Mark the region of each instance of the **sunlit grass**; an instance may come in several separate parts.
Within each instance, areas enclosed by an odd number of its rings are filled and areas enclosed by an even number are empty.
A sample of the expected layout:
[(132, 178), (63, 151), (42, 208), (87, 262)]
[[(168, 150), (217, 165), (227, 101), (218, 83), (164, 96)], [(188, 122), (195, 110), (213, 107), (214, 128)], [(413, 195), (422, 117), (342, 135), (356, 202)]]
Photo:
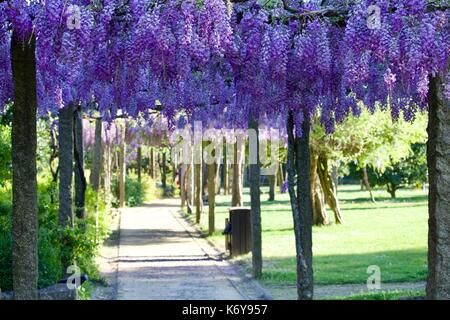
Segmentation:
[(421, 298), (425, 296), (425, 291), (411, 291), (395, 290), (393, 291), (384, 291), (372, 293), (368, 293), (346, 296), (340, 296), (327, 298), (327, 300), (398, 300), (402, 298), (406, 298), (410, 299), (415, 298)]
[[(339, 188), (339, 197), (345, 224), (313, 228), (314, 271), (316, 284), (366, 283), (368, 266), (375, 265), (380, 266), (382, 282), (404, 282), (425, 280), (427, 269), (426, 261), (427, 239), (427, 191), (417, 190), (399, 190), (397, 199), (393, 200), (385, 190), (374, 191), (377, 203), (370, 202), (367, 192), (361, 191), (359, 186), (344, 186)], [(269, 284), (280, 284), (295, 283), (295, 252), (292, 217), (288, 195), (277, 194), (275, 202), (262, 201), (263, 249), (264, 264), (263, 281)], [(224, 221), (228, 214), (230, 196), (217, 196), (216, 225), (217, 233), (210, 239), (223, 249), (224, 241), (221, 232), (224, 227)], [(205, 207), (201, 225), (205, 231), (207, 227), (207, 207)], [(244, 196), (245, 205), (249, 207), (249, 195), (247, 189)], [(239, 259), (247, 265), (251, 262), (247, 255)], [(268, 195), (263, 193), (261, 200), (267, 199)]]

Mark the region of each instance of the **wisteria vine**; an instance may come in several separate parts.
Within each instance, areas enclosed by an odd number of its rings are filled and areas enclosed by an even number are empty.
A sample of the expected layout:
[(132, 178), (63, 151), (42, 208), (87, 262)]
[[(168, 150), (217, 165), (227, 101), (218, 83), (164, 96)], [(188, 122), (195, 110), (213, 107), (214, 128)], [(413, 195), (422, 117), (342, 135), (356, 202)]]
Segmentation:
[[(310, 1), (289, 8), (282, 2), (266, 5), (253, 0), (236, 2), (230, 15), (223, 0), (205, 0), (201, 3), (193, 0), (144, 1), (140, 0), (116, 1), (63, 0), (41, 1), (10, 0), (0, 2), (0, 109), (14, 97), (10, 61), (10, 46), (12, 31), (24, 41), (36, 37), (38, 107), (41, 114), (54, 113), (73, 102), (80, 103), (86, 112), (99, 111), (105, 119), (113, 119), (119, 114), (148, 118), (157, 109), (174, 125), (181, 111), (191, 121), (202, 120), (219, 127), (231, 126), (246, 127), (249, 116), (256, 116), (268, 126), (282, 126), (288, 111), (294, 111), (296, 128), (300, 128), (303, 119), (320, 114), (321, 122), (329, 132), (350, 113), (359, 115), (359, 101), (372, 111), (379, 107), (390, 110), (395, 120), (401, 115), (407, 120), (413, 120), (415, 113), (426, 109), (429, 78), (440, 74), (445, 81), (445, 97), (450, 98), (450, 76), (448, 72), (450, 50), (449, 9), (444, 2), (443, 10), (430, 10), (426, 0), (363, 0), (347, 6), (332, 0), (325, 9), (318, 1)], [(380, 7), (380, 26), (372, 29), (367, 25), (370, 5)], [(336, 9), (339, 15), (324, 14)]]

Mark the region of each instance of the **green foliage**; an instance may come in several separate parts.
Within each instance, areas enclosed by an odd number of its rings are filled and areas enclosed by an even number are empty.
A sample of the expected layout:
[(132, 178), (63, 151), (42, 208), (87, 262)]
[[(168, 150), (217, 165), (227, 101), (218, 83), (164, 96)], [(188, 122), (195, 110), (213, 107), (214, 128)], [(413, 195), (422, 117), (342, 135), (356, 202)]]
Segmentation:
[[(86, 220), (74, 220), (74, 228), (60, 228), (58, 224), (58, 184), (53, 181), (49, 168), (49, 158), (51, 147), (49, 120), (40, 120), (37, 127), (38, 133), (37, 167), (38, 171), (38, 221), (39, 225), (38, 238), (39, 270), (38, 287), (44, 287), (54, 284), (64, 276), (64, 267), (76, 263), (83, 273), (87, 273), (92, 280), (100, 277), (95, 263), (95, 259), (98, 252), (99, 246), (108, 235), (109, 215), (104, 199), (89, 187), (86, 193)], [(9, 120), (9, 115), (0, 117), (0, 289), (4, 291), (12, 290), (12, 249), (11, 226), (12, 201), (11, 180), (11, 130)]]
[(93, 287), (92, 283), (90, 280), (85, 282), (78, 288), (78, 299), (81, 300), (90, 300), (92, 295)]
[(371, 185), (386, 186), (388, 191), (394, 199), (395, 198), (397, 190), (406, 186), (415, 187), (422, 187), (427, 180), (427, 171), (426, 148), (426, 144), (413, 144), (411, 147), (411, 152), (410, 156), (403, 160), (395, 163), (388, 167), (382, 172), (378, 172), (372, 169), (368, 171)]
[(376, 168), (380, 172), (410, 156), (411, 150), (411, 145), (417, 143), (425, 143), (427, 139), (426, 129), (427, 123), (427, 115), (418, 113), (414, 122), (410, 123), (405, 121), (401, 118), (397, 121), (393, 121), (388, 111), (377, 110), (373, 115), (363, 108), (363, 111), (359, 117), (350, 116), (341, 124), (337, 125), (334, 133), (330, 135), (326, 134), (322, 126), (316, 125), (311, 136), (311, 146), (320, 154), (324, 155), (330, 160), (344, 164), (352, 162), (356, 163), (359, 168), (368, 167)]
[(394, 290), (390, 291), (371, 292), (359, 294), (348, 296), (339, 296), (331, 298), (330, 300), (398, 300), (402, 298), (421, 298), (425, 297), (425, 291), (398, 290)]
[(12, 287), (12, 278), (11, 271), (12, 267), (11, 238), (11, 218), (10, 214), (11, 210), (11, 189), (6, 187), (0, 187), (0, 289), (4, 290), (8, 289)]
[[(54, 283), (61, 278), (62, 272), (62, 267), (60, 259), (60, 247), (57, 230), (51, 227), (53, 223), (48, 223), (50, 211), (43, 211), (40, 208), (39, 219), (42, 223), (40, 225), (38, 236), (39, 270), (39, 276), (38, 283), (39, 287), (44, 287)], [(11, 226), (11, 188), (0, 188), (0, 202), (1, 206), (0, 211), (0, 288), (3, 290), (12, 290), (12, 249)]]
[[(147, 201), (149, 201), (158, 197), (161, 195), (161, 191), (158, 190), (155, 185), (155, 181), (146, 175), (142, 175), (142, 180), (140, 185), (137, 176), (137, 175), (133, 173), (129, 173), (126, 177), (125, 190), (125, 200), (126, 206), (133, 207), (138, 206), (142, 204)], [(114, 199), (112, 201), (113, 207), (118, 207), (119, 203), (119, 181), (117, 177), (112, 180), (112, 190)]]
[(12, 288), (12, 276), (11, 272), (12, 268), (12, 263), (11, 240), (11, 233), (7, 231), (11, 230), (10, 221), (9, 217), (0, 212), (0, 289), (4, 291)]
[(174, 197), (176, 194), (176, 190), (174, 186), (172, 185), (167, 185), (164, 191), (163, 192), (164, 197), (171, 198), (169, 197)]
[(62, 278), (63, 272), (61, 258), (61, 246), (59, 240), (58, 233), (49, 229), (41, 227), (40, 229), (39, 227), (38, 240), (39, 268), (39, 273), (38, 286), (41, 288), (49, 286), (55, 283)]
[(0, 115), (0, 126), (11, 126), (12, 124), (12, 119), (13, 115), (12, 108), (13, 104), (14, 103), (10, 102), (5, 105), (3, 110), (1, 114)]
[(11, 128), (8, 126), (0, 125), (0, 186), (4, 186), (7, 182), (11, 180), (11, 169), (12, 164), (11, 159)]
[[(63, 277), (64, 272), (63, 267), (75, 263), (80, 268), (82, 273), (87, 273), (91, 279), (100, 279), (95, 260), (98, 253), (99, 246), (109, 233), (108, 225), (109, 221), (105, 203), (91, 188), (87, 190), (87, 216), (85, 220), (75, 219), (73, 228), (59, 228), (58, 223), (58, 202), (51, 203), (50, 190), (54, 187), (50, 178), (40, 177), (38, 188), (38, 212), (39, 228), (38, 237), (39, 271), (38, 287), (45, 287), (53, 284)], [(11, 211), (11, 187), (2, 187), (0, 191), (0, 287), (3, 291), (12, 290)], [(94, 205), (98, 198), (98, 206)], [(96, 233), (96, 225), (98, 228)]]
[(100, 278), (95, 259), (98, 254), (100, 244), (109, 234), (109, 216), (106, 204), (102, 196), (95, 191), (89, 186), (86, 191), (86, 217), (82, 219), (75, 218), (74, 224), (74, 228), (66, 228), (60, 231), (60, 239), (62, 246), (62, 260), (66, 266), (75, 262), (80, 269), (82, 273), (87, 273), (91, 279), (95, 280)]
[(92, 275), (97, 276), (97, 270), (95, 264), (95, 257), (97, 253), (98, 245), (96, 241), (95, 222), (92, 227), (92, 221), (86, 222), (77, 220), (73, 229), (69, 227), (62, 230), (60, 230), (61, 254), (63, 265), (71, 265), (75, 262), (82, 272)]

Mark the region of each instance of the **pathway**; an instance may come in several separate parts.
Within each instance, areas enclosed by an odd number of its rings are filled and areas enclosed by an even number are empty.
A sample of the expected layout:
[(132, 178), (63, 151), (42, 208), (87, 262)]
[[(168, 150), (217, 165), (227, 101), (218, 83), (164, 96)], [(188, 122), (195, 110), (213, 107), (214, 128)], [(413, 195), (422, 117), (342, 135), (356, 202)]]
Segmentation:
[(196, 230), (183, 219), (178, 211), (179, 201), (175, 199), (166, 199), (156, 201), (141, 207), (124, 209), (121, 218), (118, 256), (117, 289), (117, 299), (128, 300), (142, 299), (147, 300), (229, 300), (256, 299), (264, 297), (264, 292), (254, 281), (245, 276), (233, 265), (221, 259), (218, 251), (208, 244), (206, 240), (201, 238)]

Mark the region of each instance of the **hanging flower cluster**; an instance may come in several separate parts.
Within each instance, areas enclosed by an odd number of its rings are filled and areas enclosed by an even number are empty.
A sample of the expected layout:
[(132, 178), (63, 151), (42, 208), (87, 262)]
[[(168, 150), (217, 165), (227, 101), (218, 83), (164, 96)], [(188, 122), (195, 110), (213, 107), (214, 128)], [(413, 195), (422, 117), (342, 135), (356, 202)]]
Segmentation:
[(320, 1), (309, 1), (288, 10), (279, 4), (266, 8), (254, 0), (236, 3), (229, 18), (224, 0), (205, 0), (200, 3), (194, 0), (154, 2), (141, 0), (70, 0), (35, 1), (12, 0), (0, 2), (0, 106), (12, 98), (12, 79), (10, 63), (10, 46), (12, 34), (23, 41), (36, 37), (38, 106), (41, 113), (55, 112), (73, 102), (81, 103), (86, 112), (99, 111), (105, 119), (113, 119), (119, 114), (150, 119), (156, 108), (162, 112), (170, 128), (176, 128), (177, 115), (184, 113), (189, 121), (202, 120), (216, 127), (246, 127), (251, 116), (271, 126), (282, 125), (289, 111), (293, 112), (298, 135), (303, 120), (318, 114), (328, 133), (350, 113), (360, 114), (358, 103), (362, 101), (369, 110), (374, 111), (379, 103), (383, 109), (389, 107), (395, 120), (401, 115), (407, 120), (413, 120), (415, 113), (426, 108), (430, 77), (440, 75), (445, 83), (444, 94), (449, 98), (450, 86), (448, 67), (450, 53), (449, 10), (431, 10), (425, 0), (362, 0), (349, 5), (335, 0), (328, 3), (340, 11), (338, 15), (326, 15), (320, 6)]

